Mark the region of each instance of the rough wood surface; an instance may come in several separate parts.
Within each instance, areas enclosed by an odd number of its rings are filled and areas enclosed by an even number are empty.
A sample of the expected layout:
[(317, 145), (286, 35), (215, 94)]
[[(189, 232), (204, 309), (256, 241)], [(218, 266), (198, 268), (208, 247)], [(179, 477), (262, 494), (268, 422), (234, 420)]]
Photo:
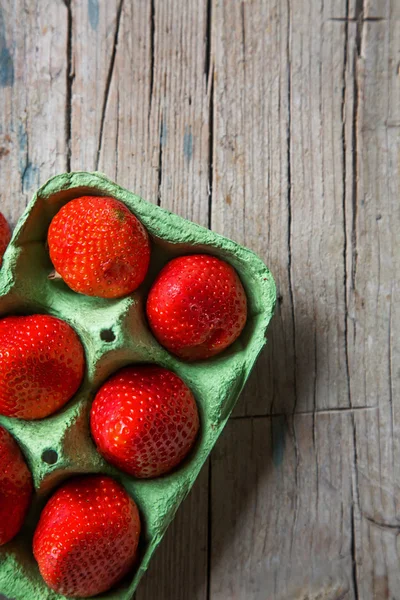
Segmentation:
[(66, 64), (67, 30), (66, 7), (60, 2), (45, 0), (39, 5), (28, 0), (9, 2), (2, 0), (0, 15), (0, 169), (1, 176), (0, 195), (2, 210), (14, 226), (34, 191), (40, 184), (56, 172), (63, 172), (67, 166), (67, 150), (64, 132), (66, 124)]
[(352, 465), (353, 461), (352, 434), (352, 419), (349, 413), (316, 415), (297, 415), (293, 422), (282, 416), (238, 419), (231, 421), (214, 453), (212, 468), (212, 510), (211, 597), (218, 600), (250, 598), (257, 600), (296, 598), (330, 598), (355, 598), (352, 570)]
[(138, 600), (334, 600), (345, 599), (375, 600), (400, 598), (399, 554), (400, 432), (399, 254), (400, 3), (395, 0), (300, 0), (295, 2), (274, 0), (0, 0), (0, 207), (13, 225), (36, 187), (58, 171), (98, 169), (144, 197), (251, 247), (268, 263), (276, 279), (280, 298), (269, 334), (269, 342), (220, 443), (168, 533), (136, 595)]

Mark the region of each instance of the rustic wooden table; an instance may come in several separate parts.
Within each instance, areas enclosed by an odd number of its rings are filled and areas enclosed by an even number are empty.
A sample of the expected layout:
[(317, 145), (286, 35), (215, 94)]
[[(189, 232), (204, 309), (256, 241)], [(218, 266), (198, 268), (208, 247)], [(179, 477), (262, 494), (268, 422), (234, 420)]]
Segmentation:
[(14, 225), (36, 187), (53, 174), (69, 170), (99, 170), (145, 198), (251, 247), (267, 262), (276, 279), (280, 296), (267, 347), (214, 453), (168, 533), (136, 595), (136, 600), (400, 599), (400, 455), (400, 326), (400, 304), (393, 301), (399, 290), (399, 254), (400, 0), (121, 0), (0, 0), (0, 207)]

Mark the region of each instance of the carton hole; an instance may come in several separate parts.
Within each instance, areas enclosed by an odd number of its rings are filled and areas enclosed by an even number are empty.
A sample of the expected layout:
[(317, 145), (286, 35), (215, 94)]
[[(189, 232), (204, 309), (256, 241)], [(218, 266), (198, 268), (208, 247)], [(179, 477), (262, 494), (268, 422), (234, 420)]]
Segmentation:
[(54, 465), (58, 460), (58, 454), (55, 450), (51, 449), (48, 449), (43, 452), (41, 457), (43, 462), (50, 465)]
[(105, 329), (101, 330), (100, 335), (101, 340), (109, 343), (114, 341), (116, 337), (114, 333), (111, 328), (109, 329)]

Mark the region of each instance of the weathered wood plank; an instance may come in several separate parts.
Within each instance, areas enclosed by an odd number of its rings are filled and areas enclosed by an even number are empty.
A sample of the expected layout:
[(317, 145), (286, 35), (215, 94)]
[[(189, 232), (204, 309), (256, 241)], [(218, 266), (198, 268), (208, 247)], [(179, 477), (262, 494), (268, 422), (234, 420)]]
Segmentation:
[(382, 598), (397, 598), (400, 587), (399, 535), (400, 531), (399, 502), (400, 479), (397, 466), (399, 461), (400, 451), (399, 440), (400, 408), (397, 404), (393, 413), (389, 404), (369, 411), (357, 411), (355, 421), (356, 426), (357, 486), (358, 507), (355, 520), (356, 568), (360, 599), (371, 600)]
[(290, 140), (291, 162), (291, 277), (294, 301), (296, 360), (296, 385), (299, 410), (313, 410), (349, 406), (349, 398), (346, 374), (345, 297), (343, 286), (345, 268), (343, 252), (345, 235), (343, 202), (344, 186), (343, 110), (346, 63), (346, 24), (330, 20), (329, 6), (307, 0), (295, 4), (291, 20), (291, 135)]
[(271, 2), (244, 4), (219, 2), (215, 8), (213, 46), (215, 50), (214, 170), (212, 228), (250, 246), (265, 259), (276, 277), (280, 294), (280, 303), (269, 334), (271, 347), (259, 362), (255, 375), (244, 394), (245, 400), (236, 414), (262, 414), (277, 412), (345, 407), (349, 404), (346, 374), (345, 331), (345, 299), (343, 284), (345, 267), (343, 255), (344, 236), (343, 187), (344, 167), (342, 121), (346, 42), (346, 24), (332, 20), (328, 5), (322, 13), (320, 3), (306, 0), (288, 11), (286, 4)]
[(108, 98), (106, 102), (99, 168), (117, 179), (120, 184), (169, 209), (204, 225), (208, 223), (209, 158), (209, 84), (210, 74), (209, 63), (207, 3), (194, 1), (182, 3), (176, 0), (141, 3), (124, 2), (122, 7), (114, 64), (112, 71)]
[(64, 171), (66, 166), (65, 106), (66, 88), (67, 10), (62, 0), (45, 0), (40, 3), (23, 0), (12, 2), (0, 0), (0, 98), (1, 102), (0, 119), (0, 197), (1, 209), (12, 224), (15, 224), (35, 189), (54, 173)]
[(323, 415), (294, 417), (294, 426), (283, 417), (256, 419), (238, 419), (230, 421), (212, 458), (212, 520), (211, 599), (256, 600), (322, 598), (355, 598), (352, 570), (352, 466), (353, 460), (351, 415), (339, 413)]
[(353, 405), (364, 406), (382, 405), (393, 401), (392, 385), (398, 374), (394, 372), (392, 377), (393, 354), (392, 343), (398, 336), (398, 326), (391, 313), (395, 297), (399, 290), (398, 274), (400, 263), (398, 244), (398, 233), (400, 221), (399, 206), (399, 128), (397, 124), (399, 90), (397, 66), (399, 43), (391, 35), (396, 29), (395, 23), (389, 28), (388, 21), (364, 21), (358, 28), (359, 51), (355, 57), (355, 105), (353, 141), (349, 148), (353, 158), (352, 189), (347, 198), (347, 244), (348, 352), (351, 400)]
[(152, 92), (154, 84), (154, 43), (152, 6), (150, 2), (132, 3), (119, 0), (113, 29), (112, 52), (106, 67), (107, 73), (107, 85), (101, 102), (102, 112), (102, 129), (99, 135), (98, 156), (98, 168), (123, 185), (150, 200), (156, 202), (158, 193), (158, 162), (154, 152), (159, 148), (160, 130), (160, 121), (157, 115), (150, 120)]
[[(71, 120), (71, 170), (82, 170), (93, 171), (99, 167), (99, 150), (103, 125), (103, 118), (104, 104), (107, 100), (109, 82), (110, 66), (115, 50), (116, 31), (118, 24), (120, 0), (114, 0), (103, 2), (96, 0), (90, 0), (86, 2), (79, 0), (72, 0), (70, 16), (71, 20)], [(116, 155), (107, 166), (110, 170), (109, 177), (115, 175)]]
[(356, 72), (358, 91), (358, 118), (355, 124), (357, 184), (353, 206), (351, 238), (353, 246), (351, 270), (348, 292), (350, 306), (349, 317), (349, 359), (352, 402), (379, 406), (372, 412), (357, 411), (355, 418), (357, 493), (358, 505), (355, 523), (357, 570), (359, 585), (359, 597), (368, 600), (378, 598), (397, 598), (400, 587), (398, 535), (400, 531), (399, 500), (400, 481), (397, 466), (399, 460), (400, 386), (400, 356), (398, 316), (400, 257), (398, 234), (400, 223), (399, 198), (400, 153), (400, 128), (398, 58), (400, 50), (399, 7), (393, 2), (391, 18), (383, 20), (364, 21), (359, 27), (359, 54), (356, 65)]
[(288, 122), (289, 117), (288, 96), (288, 8), (286, 3), (273, 0), (266, 2), (242, 3), (241, 2), (212, 2), (214, 74), (214, 128), (213, 149), (212, 228), (217, 231), (251, 247), (265, 260), (270, 267), (283, 297), (278, 306), (269, 334), (269, 348), (260, 359), (253, 376), (244, 393), (236, 414), (263, 414), (274, 410), (292, 410), (295, 403), (294, 380), (293, 321), (288, 264), (289, 207), (288, 202)]

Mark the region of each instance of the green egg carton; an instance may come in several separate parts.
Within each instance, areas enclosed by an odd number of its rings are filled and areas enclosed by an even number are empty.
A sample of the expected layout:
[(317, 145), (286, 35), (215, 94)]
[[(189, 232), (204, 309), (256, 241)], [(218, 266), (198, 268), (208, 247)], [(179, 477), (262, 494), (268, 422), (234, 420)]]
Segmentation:
[[(48, 588), (41, 577), (31, 551), (33, 531), (47, 498), (63, 480), (77, 474), (106, 473), (120, 481), (138, 504), (143, 525), (138, 562), (134, 572), (117, 587), (97, 599), (130, 600), (155, 551), (180, 504), (187, 495), (223, 428), (266, 340), (265, 334), (275, 306), (276, 290), (271, 273), (255, 254), (234, 242), (147, 202), (116, 184), (100, 173), (77, 172), (54, 176), (38, 190), (19, 222), (4, 257), (0, 275), (0, 315), (46, 313), (63, 319), (75, 329), (84, 344), (87, 366), (84, 380), (76, 396), (60, 412), (40, 421), (24, 421), (0, 416), (0, 422), (16, 439), (25, 455), (34, 480), (35, 492), (31, 509), (23, 529), (13, 541), (0, 548), (0, 593), (14, 600), (51, 600), (65, 598)], [(124, 474), (105, 462), (97, 452), (89, 431), (89, 410), (96, 391), (108, 377), (122, 367), (133, 363), (158, 364), (175, 372), (186, 382), (196, 397), (201, 419), (201, 431), (194, 449), (183, 464), (170, 474), (154, 480), (139, 480)], [(185, 363), (169, 353), (156, 342), (147, 325), (144, 308), (148, 291), (158, 272), (172, 258), (187, 253), (211, 253), (230, 263), (238, 272), (247, 294), (248, 302), (248, 321), (239, 339), (219, 356), (203, 361)], [(47, 231), (52, 218), (66, 202), (83, 195), (111, 196), (123, 202), (143, 223), (151, 236), (152, 252), (149, 272), (143, 284), (131, 295), (122, 299), (112, 300), (83, 296), (72, 291), (60, 280), (47, 278), (52, 268), (46, 243)]]

